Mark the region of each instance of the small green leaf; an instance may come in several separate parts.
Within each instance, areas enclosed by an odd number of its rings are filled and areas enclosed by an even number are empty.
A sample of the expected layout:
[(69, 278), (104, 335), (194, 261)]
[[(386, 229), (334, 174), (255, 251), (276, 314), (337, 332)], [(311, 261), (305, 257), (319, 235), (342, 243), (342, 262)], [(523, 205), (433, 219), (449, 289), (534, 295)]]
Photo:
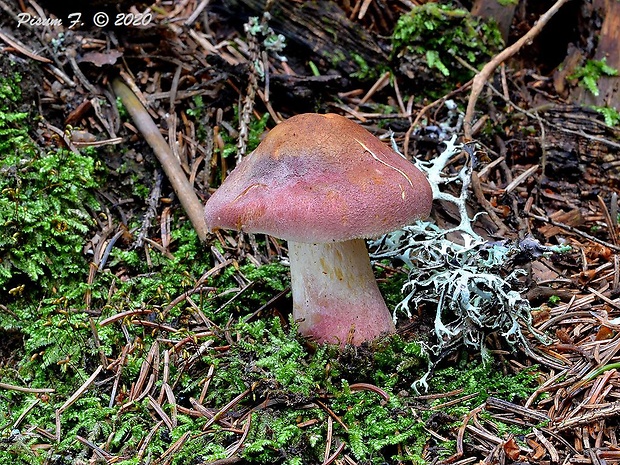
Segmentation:
[(436, 51), (428, 50), (426, 53), (426, 59), (428, 64), (430, 68), (436, 68), (445, 76), (449, 76), (450, 72), (446, 66), (442, 63), (438, 53)]

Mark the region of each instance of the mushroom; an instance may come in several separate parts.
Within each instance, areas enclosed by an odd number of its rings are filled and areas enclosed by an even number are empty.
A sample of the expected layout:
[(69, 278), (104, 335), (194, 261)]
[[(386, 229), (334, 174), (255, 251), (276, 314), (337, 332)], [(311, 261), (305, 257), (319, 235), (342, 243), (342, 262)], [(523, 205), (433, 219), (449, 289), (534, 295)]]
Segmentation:
[(243, 159), (206, 203), (205, 218), (209, 230), (234, 229), (251, 233), (264, 233), (288, 241), (294, 319), (298, 321), (300, 333), (320, 343), (359, 344), (396, 330), (391, 315), (378, 288), (371, 266), (364, 238), (378, 237), (430, 214), (432, 200), (431, 188), (426, 178), (412, 163), (393, 151), (364, 128), (342, 116), (334, 114), (299, 114), (279, 124), (267, 134), (256, 150)]

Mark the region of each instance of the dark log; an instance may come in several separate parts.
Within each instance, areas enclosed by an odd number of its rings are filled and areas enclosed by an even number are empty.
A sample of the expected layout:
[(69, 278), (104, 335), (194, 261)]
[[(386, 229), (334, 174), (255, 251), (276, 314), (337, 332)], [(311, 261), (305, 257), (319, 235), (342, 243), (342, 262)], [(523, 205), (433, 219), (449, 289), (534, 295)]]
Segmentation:
[(309, 112), (316, 111), (316, 107), (321, 101), (329, 99), (329, 95), (333, 95), (347, 88), (349, 83), (347, 78), (337, 75), (305, 76), (301, 76), (274, 74), (270, 78), (270, 86), (271, 92), (270, 99), (280, 108), (286, 111), (292, 104), (294, 107), (293, 111), (300, 112)]
[[(605, 59), (607, 65), (617, 70), (620, 69), (620, 2), (616, 0), (592, 0), (591, 4), (587, 2), (582, 9), (587, 12), (587, 16), (604, 18), (602, 24), (598, 23), (600, 30), (595, 30), (582, 41), (588, 43), (596, 44), (596, 49), (593, 55), (587, 48), (582, 52), (569, 49), (563, 64), (556, 72), (555, 81), (556, 89), (564, 90), (564, 85), (557, 86), (559, 80), (568, 78), (579, 66), (585, 65), (585, 60), (575, 55), (582, 54), (584, 58), (591, 56), (596, 60)], [(574, 88), (570, 93), (571, 101), (584, 105), (605, 106), (614, 108), (620, 111), (620, 76), (601, 76), (597, 82), (599, 93), (596, 97), (582, 85)], [(567, 81), (573, 85), (576, 82)], [(582, 36), (587, 32), (581, 31)], [(591, 21), (596, 26), (596, 22)]]
[[(272, 17), (268, 23), (276, 32), (286, 36), (288, 43), (283, 55), (290, 54), (293, 49), (302, 49), (303, 55), (314, 61), (322, 72), (335, 69), (347, 77), (361, 70), (358, 61), (363, 60), (372, 70), (387, 62), (387, 54), (379, 43), (377, 39), (362, 27), (348, 19), (343, 10), (334, 1), (314, 0), (299, 2), (283, 0), (275, 0), (269, 11)], [(237, 18), (241, 15), (244, 20), (249, 16), (262, 16), (265, 6), (265, 0), (220, 0), (219, 4), (223, 7), (225, 12), (235, 12)]]

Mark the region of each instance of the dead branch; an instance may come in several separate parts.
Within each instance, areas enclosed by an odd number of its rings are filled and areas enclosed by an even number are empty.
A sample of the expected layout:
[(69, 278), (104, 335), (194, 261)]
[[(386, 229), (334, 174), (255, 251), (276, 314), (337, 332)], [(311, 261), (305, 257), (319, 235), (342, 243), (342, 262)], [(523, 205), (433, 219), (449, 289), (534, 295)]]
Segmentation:
[(499, 65), (519, 51), (525, 45), (531, 43), (534, 38), (539, 34), (551, 18), (568, 0), (557, 0), (555, 4), (544, 14), (540, 18), (530, 30), (511, 46), (506, 48), (485, 65), (481, 71), (473, 79), (472, 89), (463, 123), (464, 127), (464, 134), (467, 139), (471, 139), (472, 135), (472, 123), (476, 102), (485, 84), (491, 75)]
[(52, 393), (56, 391), (51, 388), (28, 388), (9, 384), (5, 383), (0, 383), (0, 389), (11, 390), (20, 392), (31, 393)]
[(12, 37), (7, 34), (0, 32), (0, 40), (1, 40), (20, 53), (36, 61), (49, 64), (52, 63), (52, 60), (41, 56), (30, 50), (16, 39)]
[(153, 150), (161, 164), (170, 182), (193, 226), (200, 240), (204, 242), (207, 237), (207, 228), (204, 218), (203, 207), (192, 187), (185, 176), (178, 160), (174, 158), (170, 147), (161, 134), (158, 128), (142, 104), (131, 89), (117, 78), (111, 83), (115, 94), (120, 98), (137, 127)]
[(104, 366), (99, 366), (91, 375), (74, 393), (60, 408), (56, 409), (55, 414), (56, 433), (55, 438), (57, 442), (60, 442), (61, 428), (61, 414), (65, 411), (78, 400), (81, 396), (90, 386), (94, 381), (99, 374), (103, 370)]

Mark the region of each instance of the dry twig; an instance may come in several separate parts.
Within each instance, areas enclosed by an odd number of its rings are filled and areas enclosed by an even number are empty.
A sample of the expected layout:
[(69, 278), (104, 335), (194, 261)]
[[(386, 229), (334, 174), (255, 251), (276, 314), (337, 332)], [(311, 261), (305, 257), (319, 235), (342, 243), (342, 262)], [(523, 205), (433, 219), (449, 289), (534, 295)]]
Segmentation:
[(159, 130), (144, 107), (130, 88), (118, 79), (115, 79), (112, 84), (114, 91), (120, 98), (138, 128), (155, 153), (192, 224), (200, 240), (204, 242), (207, 238), (207, 228), (204, 218), (203, 207), (192, 187), (185, 176), (178, 160), (174, 158), (170, 147), (161, 134)]
[(595, 243), (603, 245), (616, 252), (620, 252), (620, 247), (607, 242), (573, 227), (563, 223), (554, 220), (546, 216), (541, 215), (537, 215), (529, 212), (525, 212), (526, 215), (534, 219), (554, 225), (574, 234), (584, 238)]
[(557, 0), (555, 4), (544, 14), (543, 14), (531, 29), (511, 46), (506, 48), (485, 65), (481, 71), (474, 77), (470, 96), (463, 124), (465, 137), (470, 140), (472, 136), (472, 122), (474, 114), (476, 102), (486, 82), (498, 66), (506, 60), (514, 55), (525, 45), (531, 43), (534, 38), (541, 32), (544, 27), (553, 16), (568, 0)]
[(56, 421), (56, 434), (55, 438), (57, 442), (60, 442), (61, 428), (61, 416), (63, 412), (69, 408), (72, 404), (76, 402), (79, 398), (89, 387), (94, 381), (99, 374), (103, 370), (103, 366), (99, 366), (83, 384), (78, 389), (62, 406), (57, 409), (55, 413)]

